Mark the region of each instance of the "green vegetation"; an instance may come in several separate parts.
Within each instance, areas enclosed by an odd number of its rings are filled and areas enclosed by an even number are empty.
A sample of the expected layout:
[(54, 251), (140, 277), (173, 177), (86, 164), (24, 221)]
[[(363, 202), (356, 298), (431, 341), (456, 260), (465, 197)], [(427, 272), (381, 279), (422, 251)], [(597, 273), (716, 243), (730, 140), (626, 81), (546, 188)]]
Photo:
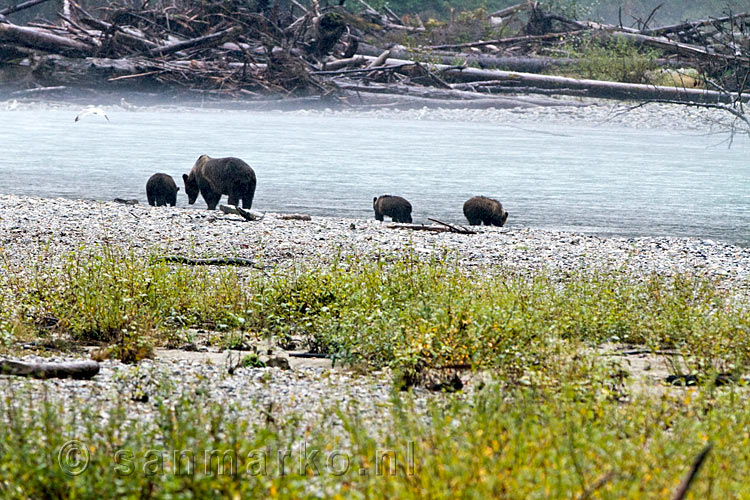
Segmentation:
[[(692, 488), (692, 498), (729, 498), (743, 489), (748, 461), (750, 407), (746, 395), (736, 390), (674, 389), (672, 395), (654, 396), (640, 395), (618, 400), (606, 389), (612, 380), (605, 373), (588, 373), (586, 378), (569, 377), (559, 390), (490, 384), (481, 390), (471, 404), (449, 394), (434, 400), (426, 417), (410, 403), (410, 396), (394, 393), (394, 409), (385, 411), (389, 433), (379, 437), (358, 419), (356, 409), (341, 411), (331, 407), (329, 414), (344, 421), (333, 433), (329, 422), (304, 429), (296, 416), (260, 423), (248, 422), (233, 404), (220, 404), (207, 398), (212, 389), (204, 384), (180, 393), (165, 379), (153, 400), (154, 418), (142, 418), (120, 405), (102, 422), (96, 400), (64, 403), (32, 395), (23, 385), (4, 387), (0, 407), (0, 497), (8, 499), (45, 498), (59, 499), (116, 497), (123, 498), (316, 498), (320, 496), (344, 498), (576, 498), (591, 488), (594, 498), (669, 498), (698, 452), (710, 441), (715, 447)], [(300, 455), (312, 458), (300, 468)]]
[[(235, 403), (214, 400), (212, 388), (199, 377), (186, 385), (158, 379), (145, 402), (154, 413), (147, 419), (135, 412), (127, 397), (108, 403), (96, 398), (61, 402), (48, 383), (4, 380), (0, 402), (0, 498), (175, 498), (232, 497), (453, 498), (457, 495), (474, 498), (574, 498), (589, 490), (593, 498), (664, 498), (674, 491), (696, 454), (710, 441), (715, 447), (691, 491), (694, 498), (731, 496), (743, 486), (748, 459), (750, 401), (742, 383), (715, 388), (709, 375), (703, 385), (688, 389), (665, 386), (642, 389), (631, 387), (616, 359), (600, 355), (596, 346), (609, 341), (680, 350), (687, 356), (678, 373), (745, 373), (750, 363), (750, 318), (746, 306), (716, 283), (696, 276), (634, 276), (623, 271), (587, 271), (564, 276), (519, 274), (506, 270), (466, 270), (449, 255), (423, 260), (408, 252), (383, 260), (347, 258), (316, 268), (257, 270), (191, 268), (101, 248), (74, 253), (53, 268), (29, 262), (21, 273), (6, 262), (1, 278), (0, 331), (6, 350), (14, 338), (49, 334), (51, 328), (81, 341), (161, 343), (188, 327), (209, 327), (234, 340), (238, 330), (259, 336), (306, 335), (315, 346), (363, 369), (386, 367), (408, 374), (428, 368), (465, 364), (491, 377), (473, 396), (435, 395), (426, 413), (394, 386), (392, 409), (383, 408), (384, 436), (361, 421), (357, 408), (327, 408), (325, 420), (311, 427), (298, 415), (254, 421)], [(321, 453), (299, 472), (300, 446)], [(259, 368), (257, 355), (242, 359), (241, 367)], [(278, 452), (288, 456), (281, 474)], [(395, 455), (396, 463), (381, 458)]]
[[(576, 60), (573, 70), (576, 76), (591, 79), (631, 83), (656, 83), (653, 75), (657, 74), (659, 51), (646, 48), (640, 48), (625, 40), (619, 40), (612, 42), (601, 42), (595, 39), (585, 38), (575, 46), (570, 48), (570, 53)], [(674, 86), (674, 81), (669, 83)]]
[(39, 265), (26, 265), (26, 272), (4, 272), (4, 293), (0, 302), (0, 323), (4, 338), (45, 335), (51, 328), (84, 342), (103, 341), (126, 345), (168, 341), (189, 326), (222, 332), (217, 341), (236, 342), (238, 329), (251, 335), (283, 339), (291, 334), (304, 335), (313, 346), (355, 366), (375, 368), (390, 367), (414, 374), (425, 368), (458, 365), (498, 369), (521, 378), (533, 371), (540, 380), (554, 379), (563, 345), (596, 344), (612, 340), (662, 348), (677, 348), (685, 353), (693, 371), (737, 371), (750, 364), (750, 317), (745, 307), (732, 301), (727, 292), (703, 278), (686, 276), (666, 277), (648, 276), (635, 280), (623, 271), (577, 273), (563, 280), (542, 274), (530, 277), (505, 270), (466, 271), (447, 255), (425, 261), (407, 252), (390, 262), (345, 257), (325, 267), (261, 272), (225, 268), (211, 269), (169, 265), (152, 258), (144, 259), (104, 248), (96, 252), (81, 252), (68, 256), (56, 272)]

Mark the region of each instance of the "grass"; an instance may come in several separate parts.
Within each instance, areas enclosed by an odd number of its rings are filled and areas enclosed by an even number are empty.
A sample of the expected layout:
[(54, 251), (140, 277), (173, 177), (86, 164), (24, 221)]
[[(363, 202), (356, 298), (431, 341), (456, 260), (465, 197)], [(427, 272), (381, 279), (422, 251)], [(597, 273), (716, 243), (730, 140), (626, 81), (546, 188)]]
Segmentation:
[[(745, 304), (718, 283), (698, 276), (634, 276), (621, 270), (529, 275), (502, 269), (467, 270), (448, 255), (425, 260), (407, 252), (388, 259), (341, 258), (329, 265), (265, 271), (179, 266), (104, 247), (72, 253), (52, 268), (33, 258), (15, 268), (7, 258), (0, 279), (0, 348), (9, 349), (14, 340), (59, 333), (81, 342), (102, 341), (118, 346), (164, 343), (192, 326), (216, 329), (230, 342), (240, 332), (260, 337), (304, 336), (319, 349), (365, 371), (385, 367), (409, 375), (431, 368), (462, 365), (490, 374), (490, 381), (471, 398), (461, 394), (434, 396), (426, 411), (414, 405), (410, 393), (393, 390), (393, 406), (382, 410), (383, 434), (370, 429), (355, 408), (328, 407), (324, 421), (312, 425), (301, 415), (257, 421), (244, 415), (236, 403), (215, 400), (207, 382), (178, 386), (164, 378), (149, 395), (150, 419), (137, 414), (126, 397), (106, 405), (98, 400), (58, 401), (53, 383), (0, 379), (0, 498), (192, 498), (208, 496), (302, 498), (320, 497), (365, 498), (572, 498), (665, 498), (672, 494), (698, 452), (710, 441), (715, 446), (691, 491), (693, 498), (723, 498), (741, 491), (748, 459), (750, 401), (742, 385), (636, 391), (619, 378), (620, 367), (596, 354), (603, 342), (627, 342), (655, 349), (670, 348), (685, 353), (683, 372), (744, 374), (750, 362), (750, 320)], [(321, 453), (300, 472), (298, 459), (302, 446)], [(282, 475), (278, 454), (290, 457)], [(255, 359), (247, 358), (243, 366), (259, 369)]]
[(531, 277), (506, 270), (464, 270), (448, 255), (426, 261), (406, 252), (393, 262), (344, 257), (327, 266), (259, 272), (224, 268), (212, 269), (173, 265), (104, 248), (69, 255), (55, 272), (40, 265), (27, 265), (27, 273), (18, 273), (9, 268), (2, 276), (5, 293), (0, 300), (0, 338), (46, 335), (51, 328), (82, 342), (103, 341), (117, 344), (164, 343), (189, 327), (217, 330), (227, 345), (236, 342), (238, 330), (252, 336), (282, 339), (291, 335), (303, 335), (312, 346), (352, 365), (375, 369), (387, 367), (414, 373), (426, 368), (464, 365), (474, 368), (491, 368), (519, 378), (532, 372), (553, 378), (559, 359), (572, 346), (593, 346), (610, 341), (643, 345), (655, 349), (677, 349), (687, 355), (688, 371), (739, 372), (750, 364), (750, 319), (747, 308), (714, 282), (695, 276), (641, 276), (636, 279), (624, 271), (579, 272), (565, 278), (540, 273)]
[(572, 76), (590, 79), (628, 83), (656, 84), (655, 78), (658, 73), (659, 65), (658, 60), (660, 53), (653, 49), (643, 49), (626, 40), (618, 40), (605, 42), (590, 38), (581, 38), (568, 47), (569, 54), (576, 60), (571, 69)]
[(639, 396), (624, 402), (601, 396), (597, 388), (607, 379), (594, 376), (585, 389), (568, 379), (558, 392), (530, 387), (486, 386), (470, 403), (452, 395), (433, 400), (425, 413), (415, 409), (409, 395), (394, 393), (394, 407), (385, 413), (389, 431), (383, 436), (368, 430), (355, 410), (329, 409), (343, 425), (302, 426), (296, 416), (275, 423), (255, 423), (240, 415), (234, 405), (208, 399), (212, 388), (199, 386), (181, 393), (166, 381), (161, 384), (153, 406), (153, 419), (131, 414), (124, 405), (109, 410), (109, 419), (100, 420), (98, 402), (55, 402), (51, 397), (31, 398), (24, 385), (8, 384), (0, 401), (0, 493), (3, 498), (98, 498), (116, 495), (122, 498), (201, 498), (205, 497), (354, 498), (575, 498), (590, 490), (593, 498), (666, 498), (674, 491), (695, 455), (710, 441), (715, 448), (692, 488), (692, 498), (725, 498), (743, 490), (745, 468), (750, 466), (747, 453), (750, 407), (745, 394), (707, 389), (681, 390), (670, 396)]

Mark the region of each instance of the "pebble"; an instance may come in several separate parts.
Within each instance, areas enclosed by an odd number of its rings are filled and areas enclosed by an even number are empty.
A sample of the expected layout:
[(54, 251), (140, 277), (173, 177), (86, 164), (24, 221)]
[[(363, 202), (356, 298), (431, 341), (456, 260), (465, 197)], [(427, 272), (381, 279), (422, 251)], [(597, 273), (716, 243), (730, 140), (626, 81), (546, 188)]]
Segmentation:
[[(389, 229), (386, 222), (313, 216), (310, 221), (284, 220), (280, 214), (267, 214), (261, 221), (245, 222), (234, 216), (194, 209), (155, 207), (86, 200), (52, 199), (0, 195), (0, 276), (28, 272), (30, 261), (49, 268), (59, 265), (66, 256), (85, 248), (98, 251), (106, 246), (144, 257), (162, 253), (202, 257), (228, 256), (255, 259), (270, 267), (326, 264), (349, 254), (368, 258), (398, 258), (402, 251), (424, 256), (449, 254), (463, 267), (491, 271), (503, 268), (530, 275), (542, 272), (564, 279), (572, 273), (596, 270), (624, 272), (636, 279), (652, 274), (667, 275), (685, 273), (706, 276), (746, 298), (750, 276), (750, 249), (710, 240), (661, 237), (621, 238), (519, 227), (480, 227), (475, 235)], [(236, 404), (247, 417), (262, 422), (264, 409), (271, 407), (279, 417), (295, 413), (311, 425), (330, 418), (332, 407), (355, 407), (364, 420), (376, 430), (387, 425), (392, 384), (389, 374), (354, 375), (341, 369), (311, 368), (284, 370), (277, 368), (239, 368), (230, 376), (227, 368), (187, 359), (155, 359), (132, 366), (109, 360), (103, 363), (101, 373), (91, 381), (41, 381), (12, 378), (14, 388), (55, 387), (51, 396), (74, 408), (79, 401), (98, 405), (103, 416), (128, 394), (129, 418), (153, 417), (157, 402), (156, 389), (161, 380), (170, 380), (175, 398), (206, 382), (212, 401)], [(415, 389), (416, 406), (425, 408), (429, 399), (442, 396)], [(22, 356), (22, 360), (33, 361), (36, 356)], [(70, 361), (73, 355), (52, 361)], [(46, 391), (32, 391), (41, 397)]]

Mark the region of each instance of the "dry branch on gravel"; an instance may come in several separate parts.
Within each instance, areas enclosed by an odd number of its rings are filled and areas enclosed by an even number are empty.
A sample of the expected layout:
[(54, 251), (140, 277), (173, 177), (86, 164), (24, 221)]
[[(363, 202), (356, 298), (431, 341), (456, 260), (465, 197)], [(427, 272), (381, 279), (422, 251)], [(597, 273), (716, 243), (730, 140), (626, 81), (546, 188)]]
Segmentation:
[(473, 234), (477, 234), (477, 232), (464, 227), (450, 224), (435, 219), (429, 218), (427, 219), (438, 224), (436, 225), (412, 224), (390, 224), (386, 227), (390, 229), (404, 229), (420, 231), (437, 232), (446, 232), (470, 235)]
[(258, 221), (263, 220), (264, 214), (257, 214), (252, 212), (248, 210), (243, 209), (238, 206), (234, 206), (221, 204), (218, 208), (225, 214), (229, 214), (238, 215), (247, 221)]
[(0, 375), (9, 375), (38, 378), (44, 379), (55, 378), (90, 379), (99, 374), (99, 363), (92, 361), (87, 361), (63, 363), (30, 363), (6, 360), (0, 360)]
[(207, 258), (193, 258), (175, 255), (168, 255), (155, 259), (158, 261), (188, 265), (209, 266), (221, 266), (226, 265), (248, 267), (254, 267), (259, 269), (263, 269), (263, 267), (253, 260), (241, 258), (229, 257)]

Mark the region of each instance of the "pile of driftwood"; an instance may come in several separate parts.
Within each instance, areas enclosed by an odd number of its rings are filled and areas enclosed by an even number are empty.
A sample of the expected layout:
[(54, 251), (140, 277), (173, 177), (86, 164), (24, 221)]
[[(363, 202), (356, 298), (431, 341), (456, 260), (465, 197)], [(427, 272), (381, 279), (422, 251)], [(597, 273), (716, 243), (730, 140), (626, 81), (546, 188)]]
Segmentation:
[[(502, 27), (522, 23), (511, 37), (457, 44), (425, 44), (427, 30), (418, 15), (400, 17), (387, 8), (379, 13), (363, 0), (356, 0), (356, 12), (339, 0), (339, 5), (322, 8), (317, 0), (305, 4), (291, 0), (291, 8), (281, 9), (278, 3), (229, 0), (178, 0), (163, 8), (132, 8), (114, 4), (91, 13), (72, 0), (65, 0), (57, 21), (32, 22), (23, 27), (10, 21), (13, 13), (49, 0), (32, 0), (0, 10), (0, 82), (24, 87), (16, 92), (41, 92), (72, 88), (122, 89), (137, 90), (167, 89), (237, 97), (277, 95), (311, 96), (353, 103), (420, 106), (432, 100), (463, 107), (503, 106), (511, 94), (560, 94), (631, 99), (715, 103), (741, 103), (750, 65), (746, 14), (660, 27), (649, 27), (653, 13), (636, 28), (574, 20), (543, 11), (537, 2), (528, 1), (492, 14), (487, 22)], [(661, 50), (663, 66), (698, 69), (700, 77), (678, 82), (675, 86), (586, 80), (545, 75), (548, 69), (573, 64), (572, 58), (546, 55), (550, 49), (583, 35), (608, 40), (620, 40)], [(396, 34), (408, 39), (410, 48), (393, 43)]]

